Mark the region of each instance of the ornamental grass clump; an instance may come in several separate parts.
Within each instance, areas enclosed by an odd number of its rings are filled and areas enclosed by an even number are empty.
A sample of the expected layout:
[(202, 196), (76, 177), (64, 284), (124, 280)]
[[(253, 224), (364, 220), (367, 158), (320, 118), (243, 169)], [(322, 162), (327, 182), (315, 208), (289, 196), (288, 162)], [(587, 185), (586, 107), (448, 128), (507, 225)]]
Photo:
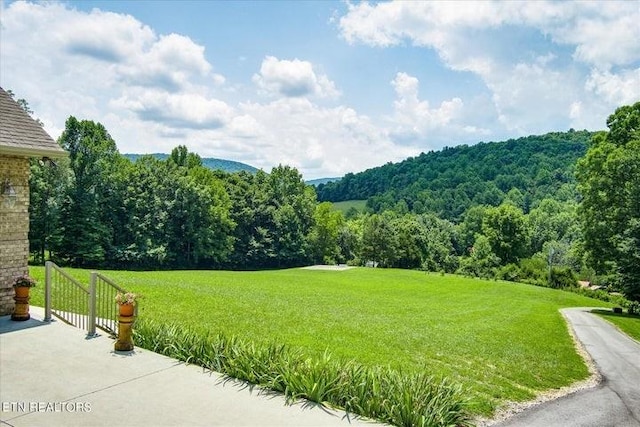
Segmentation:
[(141, 347), (239, 379), (284, 393), (289, 402), (302, 398), (398, 426), (464, 426), (471, 425), (461, 387), (423, 373), (408, 373), (385, 367), (370, 367), (355, 362), (335, 359), (326, 351), (321, 357), (309, 357), (299, 351), (280, 344), (258, 344), (219, 334), (203, 333), (176, 325), (166, 325), (141, 320), (135, 331), (135, 341)]

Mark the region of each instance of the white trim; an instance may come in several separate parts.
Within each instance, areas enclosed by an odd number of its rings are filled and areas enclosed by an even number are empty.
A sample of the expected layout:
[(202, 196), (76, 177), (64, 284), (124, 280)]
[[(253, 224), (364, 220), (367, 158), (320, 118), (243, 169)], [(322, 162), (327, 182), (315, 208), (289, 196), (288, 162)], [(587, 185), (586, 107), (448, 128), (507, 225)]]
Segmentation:
[(56, 149), (38, 148), (16, 147), (4, 146), (0, 146), (0, 155), (14, 156), (23, 157), (46, 157), (57, 158), (66, 157), (70, 154), (61, 148)]

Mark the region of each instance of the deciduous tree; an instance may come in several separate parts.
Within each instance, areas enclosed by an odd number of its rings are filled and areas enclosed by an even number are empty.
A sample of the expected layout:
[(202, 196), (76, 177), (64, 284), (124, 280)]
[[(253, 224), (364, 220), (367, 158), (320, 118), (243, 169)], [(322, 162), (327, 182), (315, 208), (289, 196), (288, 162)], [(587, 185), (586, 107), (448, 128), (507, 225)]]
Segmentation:
[(578, 162), (577, 176), (582, 197), (579, 213), (584, 233), (585, 245), (590, 261), (597, 271), (603, 273), (611, 270), (619, 272), (625, 294), (630, 298), (640, 301), (640, 269), (639, 267), (640, 254), (640, 101), (633, 105), (620, 107), (606, 120), (610, 131), (595, 136), (585, 157)]

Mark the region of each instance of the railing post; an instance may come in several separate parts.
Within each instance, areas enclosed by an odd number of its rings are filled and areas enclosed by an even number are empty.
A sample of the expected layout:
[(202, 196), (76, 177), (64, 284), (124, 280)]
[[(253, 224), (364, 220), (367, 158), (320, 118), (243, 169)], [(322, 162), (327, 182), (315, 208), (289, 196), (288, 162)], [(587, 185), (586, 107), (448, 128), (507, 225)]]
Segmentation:
[(88, 334), (92, 336), (96, 334), (96, 316), (97, 318), (96, 307), (97, 273), (98, 272), (92, 271), (90, 277), (89, 295)]
[(46, 261), (45, 264), (45, 314), (44, 321), (49, 322), (51, 321), (52, 310), (51, 303), (51, 289), (52, 285), (51, 281), (51, 277), (52, 261)]

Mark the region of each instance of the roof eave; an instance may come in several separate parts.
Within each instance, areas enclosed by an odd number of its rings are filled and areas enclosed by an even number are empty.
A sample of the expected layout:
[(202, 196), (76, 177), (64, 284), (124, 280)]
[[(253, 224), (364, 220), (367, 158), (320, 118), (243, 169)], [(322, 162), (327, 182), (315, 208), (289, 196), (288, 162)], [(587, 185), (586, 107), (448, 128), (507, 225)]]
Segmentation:
[(0, 155), (4, 155), (22, 157), (40, 157), (57, 158), (68, 157), (69, 153), (61, 148), (59, 149), (34, 148), (18, 147), (0, 146)]

